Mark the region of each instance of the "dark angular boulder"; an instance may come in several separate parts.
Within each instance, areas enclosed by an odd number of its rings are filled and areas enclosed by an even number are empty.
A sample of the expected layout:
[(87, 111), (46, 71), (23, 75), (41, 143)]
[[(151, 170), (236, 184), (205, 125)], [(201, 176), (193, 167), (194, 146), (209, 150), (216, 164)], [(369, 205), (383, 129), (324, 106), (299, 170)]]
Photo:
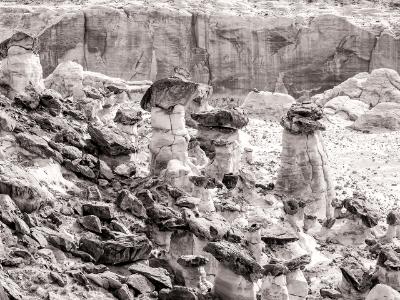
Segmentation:
[(202, 126), (209, 127), (220, 127), (234, 129), (240, 129), (244, 127), (248, 124), (249, 120), (245, 113), (241, 109), (237, 108), (230, 109), (216, 109), (209, 111), (191, 114), (191, 117)]

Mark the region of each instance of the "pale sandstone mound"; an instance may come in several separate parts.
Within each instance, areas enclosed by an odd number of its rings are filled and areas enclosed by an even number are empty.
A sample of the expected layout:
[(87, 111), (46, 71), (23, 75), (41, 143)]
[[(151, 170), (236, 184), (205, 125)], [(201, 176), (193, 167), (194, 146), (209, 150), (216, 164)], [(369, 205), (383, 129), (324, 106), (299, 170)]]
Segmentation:
[(318, 120), (322, 118), (322, 110), (314, 104), (308, 103), (294, 104), (288, 112), (282, 119), (281, 124), (284, 128), (282, 139), (281, 163), (276, 184), (276, 189), (281, 192), (291, 196), (306, 203), (305, 210), (305, 214), (323, 219), (327, 218), (331, 218), (331, 202), (334, 196), (333, 184), (329, 174), (328, 160), (320, 132), (324, 127)]
[(286, 94), (278, 93), (273, 93), (266, 91), (251, 91), (246, 97), (241, 107), (242, 108), (247, 111), (250, 115), (267, 120), (277, 120), (288, 111), (292, 104), (296, 102), (292, 96)]
[(388, 300), (400, 300), (400, 293), (395, 290), (389, 286), (388, 286), (384, 284), (378, 284), (370, 291), (365, 299), (366, 300), (379, 300), (383, 299)]
[(325, 105), (330, 100), (339, 96), (347, 96), (353, 100), (358, 100), (364, 102), (372, 107), (382, 102), (400, 102), (400, 76), (396, 71), (392, 69), (383, 68), (374, 70), (370, 73), (360, 73), (348, 79), (332, 89), (328, 90), (321, 94), (313, 96), (313, 100), (320, 105)]
[(16, 94), (25, 94), (27, 86), (31, 86), (36, 90), (40, 91), (44, 89), (42, 70), (38, 53), (38, 39), (22, 32), (17, 32), (8, 39), (2, 42), (0, 46), (1, 51), (0, 56), (2, 59), (0, 66), (0, 82), (8, 86), (11, 90), (9, 96), (13, 96)]
[(400, 103), (386, 102), (377, 104), (374, 108), (359, 117), (352, 126), (355, 129), (363, 131), (369, 131), (390, 130), (400, 130)]
[(368, 112), (369, 108), (368, 104), (365, 103), (359, 100), (354, 100), (347, 96), (339, 96), (330, 100), (325, 104), (324, 109), (324, 114), (340, 114), (347, 119), (353, 121), (357, 120), (360, 116)]

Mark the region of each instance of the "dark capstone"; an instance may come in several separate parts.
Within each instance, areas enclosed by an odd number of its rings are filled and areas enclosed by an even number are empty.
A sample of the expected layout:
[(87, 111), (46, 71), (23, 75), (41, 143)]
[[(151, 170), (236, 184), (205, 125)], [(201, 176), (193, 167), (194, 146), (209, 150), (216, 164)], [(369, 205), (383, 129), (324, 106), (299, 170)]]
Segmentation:
[(225, 186), (227, 189), (231, 189), (235, 188), (238, 182), (239, 178), (239, 176), (231, 173), (227, 174), (224, 174), (224, 176), (222, 180), (222, 182)]
[(116, 114), (114, 120), (114, 122), (123, 124), (124, 125), (134, 125), (139, 122), (143, 120), (142, 113), (141, 111), (132, 109), (122, 109), (124, 110), (119, 109)]
[(227, 267), (235, 273), (244, 277), (249, 281), (253, 281), (261, 277), (262, 268), (253, 257), (248, 250), (242, 247), (238, 244), (231, 243), (226, 241), (221, 241), (217, 242), (209, 242), (203, 250), (211, 254), (221, 263)]
[(377, 225), (379, 220), (379, 218), (376, 212), (372, 211), (366, 207), (366, 204), (367, 200), (365, 196), (360, 194), (355, 194), (353, 198), (349, 198), (344, 200), (343, 204), (344, 206), (348, 212), (361, 218), (363, 224), (369, 228), (371, 228)]
[(398, 210), (393, 210), (389, 212), (386, 219), (388, 225), (394, 225), (392, 226), (400, 225), (400, 211)]
[(301, 256), (290, 260), (285, 263), (286, 267), (290, 270), (292, 271), (298, 269), (302, 269), (308, 264), (311, 262), (311, 256), (307, 254)]
[(181, 266), (195, 268), (201, 266), (203, 266), (207, 264), (209, 260), (206, 257), (198, 255), (184, 255), (180, 257), (179, 257), (177, 261)]
[(152, 107), (159, 107), (165, 109), (169, 109), (179, 104), (184, 106), (198, 97), (202, 95), (210, 94), (212, 89), (210, 86), (204, 84), (200, 84), (189, 81), (185, 81), (177, 77), (171, 77), (155, 81), (147, 90), (141, 100), (141, 108), (145, 110), (150, 111)]
[(322, 119), (323, 115), (323, 110), (319, 106), (311, 102), (307, 103), (296, 103), (292, 105), (288, 112), (286, 116), (282, 117), (280, 124), (283, 127), (291, 133), (294, 134), (311, 134), (318, 130), (325, 130), (325, 126), (317, 120)]
[(214, 109), (214, 110), (191, 114), (192, 119), (198, 122), (201, 126), (210, 127), (219, 127), (233, 129), (240, 129), (247, 125), (249, 121), (248, 117), (245, 114), (241, 109), (237, 108), (233, 108), (231, 109)]
[(83, 139), (82, 135), (80, 134), (75, 130), (71, 128), (67, 128), (56, 134), (53, 138), (54, 142), (61, 143), (74, 146), (78, 148), (78, 149), (82, 149), (85, 145), (85, 141)]
[(267, 224), (269, 225), (262, 229), (261, 237), (262, 241), (268, 245), (283, 245), (291, 242), (296, 241), (299, 239), (295, 231), (289, 226), (285, 226), (278, 224)]

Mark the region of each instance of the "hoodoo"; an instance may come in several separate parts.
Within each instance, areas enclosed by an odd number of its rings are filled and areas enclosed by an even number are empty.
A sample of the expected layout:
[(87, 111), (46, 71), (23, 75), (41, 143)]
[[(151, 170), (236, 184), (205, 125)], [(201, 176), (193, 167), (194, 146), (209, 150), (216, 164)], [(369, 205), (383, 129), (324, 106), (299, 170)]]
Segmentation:
[(329, 169), (326, 151), (322, 141), (321, 130), (325, 130), (325, 126), (318, 121), (323, 117), (322, 109), (312, 102), (306, 102), (293, 104), (290, 109), (281, 121), (281, 126), (284, 128), (282, 138), (281, 164), (276, 183), (276, 190), (291, 196), (305, 203), (304, 213), (309, 216), (316, 217), (320, 219), (328, 219), (332, 218), (332, 208), (331, 203), (334, 197), (334, 189)]

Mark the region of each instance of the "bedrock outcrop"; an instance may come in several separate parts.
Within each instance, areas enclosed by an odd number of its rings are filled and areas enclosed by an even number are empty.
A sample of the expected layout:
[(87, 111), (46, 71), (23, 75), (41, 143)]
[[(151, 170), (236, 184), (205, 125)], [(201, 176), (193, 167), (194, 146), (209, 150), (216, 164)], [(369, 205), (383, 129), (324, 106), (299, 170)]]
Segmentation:
[(157, 7), (156, 3), (146, 4), (139, 2), (129, 4), (119, 3), (109, 5), (56, 7), (46, 6), (0, 6), (0, 42), (10, 37), (16, 28), (38, 36), (41, 62), (46, 77), (63, 61), (73, 60), (81, 64), (85, 69), (128, 80), (159, 79), (167, 77), (175, 66), (185, 66), (193, 75), (193, 81), (209, 83), (214, 87), (215, 94), (235, 92), (245, 94), (252, 88), (273, 91), (277, 84), (283, 83), (290, 94), (306, 89), (312, 89), (318, 92), (332, 87), (358, 73), (382, 67), (400, 69), (400, 41), (384, 28), (372, 28), (375, 20), (368, 20), (364, 26), (356, 24), (354, 19), (329, 12), (307, 15), (296, 18), (284, 13), (274, 13), (274, 2), (269, 3), (266, 13), (254, 15), (245, 11), (239, 13), (214, 9), (210, 10), (184, 6), (180, 7), (176, 4)]

